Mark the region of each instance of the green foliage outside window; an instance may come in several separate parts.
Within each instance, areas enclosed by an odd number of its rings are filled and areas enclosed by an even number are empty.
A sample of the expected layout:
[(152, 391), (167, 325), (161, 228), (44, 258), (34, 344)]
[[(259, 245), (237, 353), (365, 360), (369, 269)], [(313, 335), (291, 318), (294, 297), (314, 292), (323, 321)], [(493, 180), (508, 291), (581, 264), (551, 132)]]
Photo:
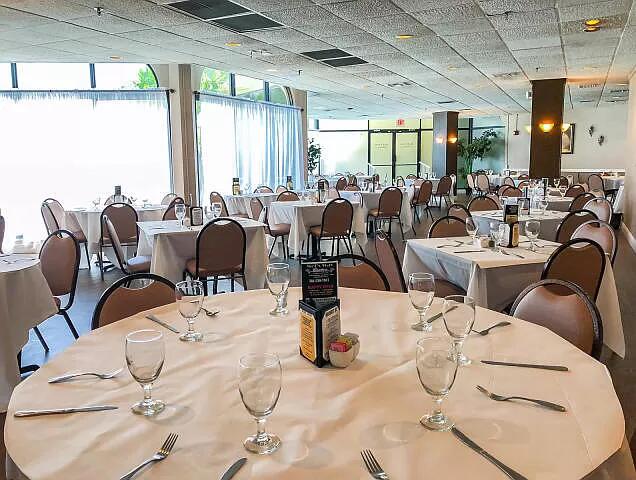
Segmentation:
[(135, 88), (142, 89), (156, 88), (158, 87), (156, 79), (154, 74), (148, 65), (145, 67), (140, 69), (137, 73), (137, 80), (133, 82)]

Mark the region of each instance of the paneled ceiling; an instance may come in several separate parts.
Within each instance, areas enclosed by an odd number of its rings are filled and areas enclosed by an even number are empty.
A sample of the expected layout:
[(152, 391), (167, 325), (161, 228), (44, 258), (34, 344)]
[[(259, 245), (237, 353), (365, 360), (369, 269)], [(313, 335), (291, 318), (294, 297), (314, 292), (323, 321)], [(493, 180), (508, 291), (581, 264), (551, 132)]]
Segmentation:
[[(380, 117), (413, 117), (440, 110), (461, 110), (472, 113), (501, 114), (529, 111), (530, 80), (567, 77), (566, 107), (591, 106), (626, 101), (628, 79), (636, 64), (636, 15), (629, 0), (236, 0), (242, 8), (229, 8), (227, 0), (197, 0), (177, 3), (173, 0), (0, 0), (0, 62), (109, 62), (111, 56), (119, 56), (125, 62), (162, 63), (192, 63), (236, 72), (310, 91), (309, 112), (311, 116), (339, 118)], [(219, 25), (242, 25), (240, 18), (208, 20), (220, 12), (248, 16), (252, 11), (267, 17), (261, 23), (281, 26), (238, 32)], [(300, 53), (339, 49), (366, 62), (347, 66), (333, 66), (344, 62), (316, 60)], [(583, 32), (585, 19), (601, 18), (601, 29), (595, 32)], [(413, 35), (407, 39), (398, 39), (397, 35)]]

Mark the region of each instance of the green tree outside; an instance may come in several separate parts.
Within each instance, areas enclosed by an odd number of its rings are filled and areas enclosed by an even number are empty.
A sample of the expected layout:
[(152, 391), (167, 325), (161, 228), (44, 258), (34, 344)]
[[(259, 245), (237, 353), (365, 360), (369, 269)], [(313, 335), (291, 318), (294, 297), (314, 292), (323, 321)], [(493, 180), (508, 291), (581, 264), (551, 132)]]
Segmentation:
[(142, 89), (156, 88), (158, 87), (155, 76), (149, 66), (144, 66), (146, 67), (140, 69), (137, 73), (137, 80), (133, 82), (135, 88)]

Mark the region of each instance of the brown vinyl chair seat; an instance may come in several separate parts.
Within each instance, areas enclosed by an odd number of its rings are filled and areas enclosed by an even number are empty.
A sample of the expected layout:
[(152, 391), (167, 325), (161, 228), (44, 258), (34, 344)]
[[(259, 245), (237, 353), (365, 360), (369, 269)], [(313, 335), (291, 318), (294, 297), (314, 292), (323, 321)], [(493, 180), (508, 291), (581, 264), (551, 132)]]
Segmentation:
[(221, 275), (225, 275), (234, 273), (238, 273), (242, 272), (242, 266), (243, 265), (239, 264), (233, 267), (225, 267), (222, 269), (217, 270), (204, 267), (199, 267), (199, 271), (197, 275), (196, 268), (196, 258), (191, 258), (186, 263), (186, 269), (189, 274), (193, 276), (206, 277), (211, 277)]
[(290, 224), (272, 224), (274, 225), (269, 225), (268, 231), (271, 236), (285, 236), (289, 235), (291, 226)]

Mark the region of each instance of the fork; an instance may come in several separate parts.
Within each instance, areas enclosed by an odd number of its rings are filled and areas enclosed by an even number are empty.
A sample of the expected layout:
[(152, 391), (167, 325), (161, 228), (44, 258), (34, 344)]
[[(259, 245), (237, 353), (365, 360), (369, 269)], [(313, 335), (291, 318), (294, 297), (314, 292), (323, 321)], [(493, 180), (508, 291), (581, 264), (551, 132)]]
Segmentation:
[(47, 383), (58, 383), (63, 382), (70, 379), (82, 376), (93, 376), (97, 377), (101, 379), (111, 379), (113, 378), (123, 371), (123, 368), (107, 373), (89, 372), (72, 373), (50, 378)]
[(132, 479), (135, 475), (147, 465), (151, 463), (163, 460), (170, 454), (175, 443), (178, 438), (178, 434), (171, 432), (159, 450), (151, 457), (145, 461), (125, 475), (120, 478), (120, 480), (128, 480)]
[(511, 325), (511, 323), (507, 321), (503, 321), (495, 324), (483, 330), (481, 330), (471, 329), (471, 331), (480, 335), (484, 336), (488, 334), (492, 329), (500, 327), (505, 326)]
[(558, 404), (542, 400), (535, 399), (519, 396), (504, 396), (493, 393), (489, 391), (485, 388), (479, 385), (475, 386), (479, 391), (483, 393), (491, 399), (496, 401), (500, 401), (521, 400), (536, 404), (553, 410), (561, 412), (565, 412), (566, 408)]
[(362, 450), (361, 455), (367, 469), (372, 477), (378, 480), (389, 480), (389, 476), (381, 467), (370, 450)]

